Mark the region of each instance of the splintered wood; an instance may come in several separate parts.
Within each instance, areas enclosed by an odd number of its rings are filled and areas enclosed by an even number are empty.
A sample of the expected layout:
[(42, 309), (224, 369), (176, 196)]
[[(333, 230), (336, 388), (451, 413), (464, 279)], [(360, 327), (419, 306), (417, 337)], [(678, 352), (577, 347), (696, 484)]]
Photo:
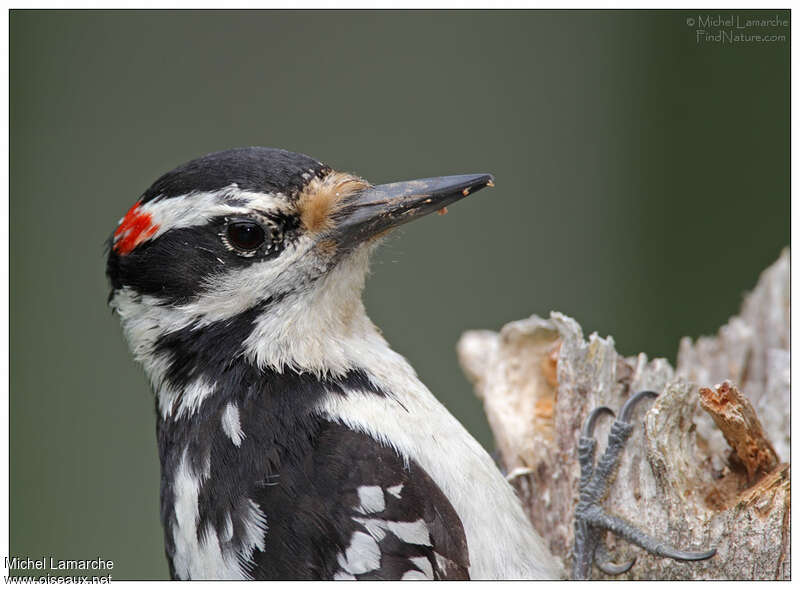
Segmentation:
[[(632, 522), (649, 534), (690, 552), (716, 547), (717, 555), (703, 562), (680, 562), (653, 556), (610, 535), (614, 560), (619, 563), (636, 556), (634, 568), (616, 579), (790, 579), (790, 466), (779, 461), (788, 459), (789, 355), (789, 249), (765, 272), (737, 315), (713, 337), (681, 341), (677, 370), (664, 359), (650, 359), (644, 354), (626, 358), (617, 354), (612, 337), (585, 336), (577, 321), (555, 312), (547, 320), (536, 316), (506, 324), (499, 333), (488, 331), (466, 332), (458, 342), (459, 361), (483, 403), (502, 461), (534, 525), (547, 542), (552, 553), (569, 571), (579, 476), (576, 447), (582, 422), (590, 410), (603, 404), (617, 411), (632, 393), (646, 388), (661, 393), (651, 404), (642, 403), (633, 417), (635, 427), (604, 505), (608, 511)], [(595, 433), (602, 454), (610, 420), (599, 420)], [(740, 384), (741, 392), (728, 383), (713, 388), (729, 378)], [(595, 567), (592, 576), (609, 578)]]
[(769, 472), (777, 465), (778, 461), (775, 451), (763, 431), (762, 426), (750, 402), (731, 383), (726, 381), (717, 388), (700, 388), (700, 406), (709, 413), (731, 447), (735, 451), (747, 470), (748, 480), (752, 481), (756, 474)]

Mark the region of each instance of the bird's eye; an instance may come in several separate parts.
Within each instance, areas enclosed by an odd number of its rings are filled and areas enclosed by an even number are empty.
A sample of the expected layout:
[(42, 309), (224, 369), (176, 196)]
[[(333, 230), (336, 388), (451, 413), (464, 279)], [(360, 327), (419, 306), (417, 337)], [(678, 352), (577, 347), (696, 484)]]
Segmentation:
[(231, 245), (238, 249), (246, 251), (251, 251), (260, 247), (265, 242), (265, 234), (264, 230), (258, 223), (251, 221), (237, 221), (230, 223), (227, 227), (227, 238)]

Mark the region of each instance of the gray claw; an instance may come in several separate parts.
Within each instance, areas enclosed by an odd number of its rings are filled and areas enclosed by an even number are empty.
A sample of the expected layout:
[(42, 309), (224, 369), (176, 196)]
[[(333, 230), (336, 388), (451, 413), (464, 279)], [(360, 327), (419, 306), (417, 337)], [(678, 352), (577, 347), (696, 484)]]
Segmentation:
[(618, 565), (611, 562), (595, 562), (598, 568), (606, 574), (614, 576), (622, 574), (630, 570), (635, 563), (636, 559), (634, 558), (624, 564)]
[(630, 570), (636, 562), (636, 557), (620, 565), (612, 562), (610, 554), (605, 544), (602, 540), (599, 540), (596, 551), (599, 555), (600, 559), (595, 561), (595, 563), (599, 569), (608, 575), (616, 576), (624, 573)]
[(581, 436), (585, 438), (592, 438), (595, 423), (600, 414), (606, 413), (614, 417), (614, 412), (609, 408), (605, 406), (600, 406), (593, 409), (588, 415), (584, 422), (582, 429)]
[(635, 562), (635, 558), (621, 565), (613, 563), (602, 542), (601, 531), (608, 531), (656, 555), (684, 561), (705, 560), (715, 555), (716, 549), (700, 552), (681, 551), (648, 535), (622, 519), (605, 513), (600, 504), (607, 493), (624, 447), (634, 428), (629, 421), (635, 407), (642, 399), (659, 397), (657, 392), (646, 390), (637, 392), (627, 400), (611, 426), (605, 451), (595, 466), (594, 458), (597, 441), (592, 437), (597, 418), (604, 413), (614, 415), (613, 411), (604, 406), (593, 409), (587, 416), (583, 424), (577, 448), (581, 474), (579, 485), (580, 498), (575, 511), (575, 527), (573, 551), (573, 578), (578, 579), (588, 579), (593, 561), (607, 575), (618, 575), (631, 569)]
[(690, 552), (682, 551), (666, 543), (661, 542), (640, 530), (625, 520), (607, 513), (597, 506), (593, 506), (592, 509), (584, 512), (589, 523), (603, 530), (607, 530), (620, 537), (642, 548), (651, 554), (683, 561), (693, 561), (707, 559), (715, 555), (716, 549), (699, 552)]
[(654, 398), (658, 397), (659, 393), (649, 390), (645, 390), (637, 392), (626, 401), (621, 410), (618, 419), (620, 422), (629, 423), (629, 419), (636, 404), (645, 397)]
[(667, 550), (663, 551), (663, 555), (676, 560), (687, 561), (696, 561), (708, 559), (716, 554), (716, 548), (710, 550), (701, 552), (689, 552), (677, 550)]

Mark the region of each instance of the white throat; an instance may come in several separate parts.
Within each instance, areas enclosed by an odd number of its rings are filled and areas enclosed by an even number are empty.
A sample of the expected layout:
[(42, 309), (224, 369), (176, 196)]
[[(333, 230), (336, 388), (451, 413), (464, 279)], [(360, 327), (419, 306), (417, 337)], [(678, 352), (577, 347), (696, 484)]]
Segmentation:
[(310, 289), (291, 293), (257, 320), (254, 329), (244, 344), (245, 354), (256, 366), (280, 371), (286, 367), (299, 371), (308, 371), (318, 375), (340, 375), (363, 363), (365, 347), (389, 348), (367, 315), (362, 300), (362, 296), (371, 246), (360, 248), (333, 268)]

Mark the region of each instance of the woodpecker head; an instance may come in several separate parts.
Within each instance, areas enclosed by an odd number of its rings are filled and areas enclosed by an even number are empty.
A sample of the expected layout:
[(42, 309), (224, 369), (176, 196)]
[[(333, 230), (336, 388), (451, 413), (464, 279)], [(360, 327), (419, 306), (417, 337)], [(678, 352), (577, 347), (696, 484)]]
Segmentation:
[[(120, 317), (131, 348), (158, 388), (176, 365), (191, 361), (157, 352), (168, 336), (182, 331), (200, 337), (212, 330), (218, 340), (204, 345), (224, 349), (225, 358), (246, 357), (256, 365), (280, 370), (283, 366), (321, 372), (336, 367), (336, 349), (346, 337), (367, 328), (361, 297), (371, 247), (390, 229), (434, 211), (492, 183), (489, 174), (442, 177), (374, 186), (359, 177), (336, 171), (310, 157), (278, 149), (252, 147), (214, 153), (189, 162), (162, 176), (147, 190), (120, 221), (109, 243), (107, 270), (112, 289), (109, 303)], [(195, 367), (185, 380), (197, 377), (201, 368)]]

